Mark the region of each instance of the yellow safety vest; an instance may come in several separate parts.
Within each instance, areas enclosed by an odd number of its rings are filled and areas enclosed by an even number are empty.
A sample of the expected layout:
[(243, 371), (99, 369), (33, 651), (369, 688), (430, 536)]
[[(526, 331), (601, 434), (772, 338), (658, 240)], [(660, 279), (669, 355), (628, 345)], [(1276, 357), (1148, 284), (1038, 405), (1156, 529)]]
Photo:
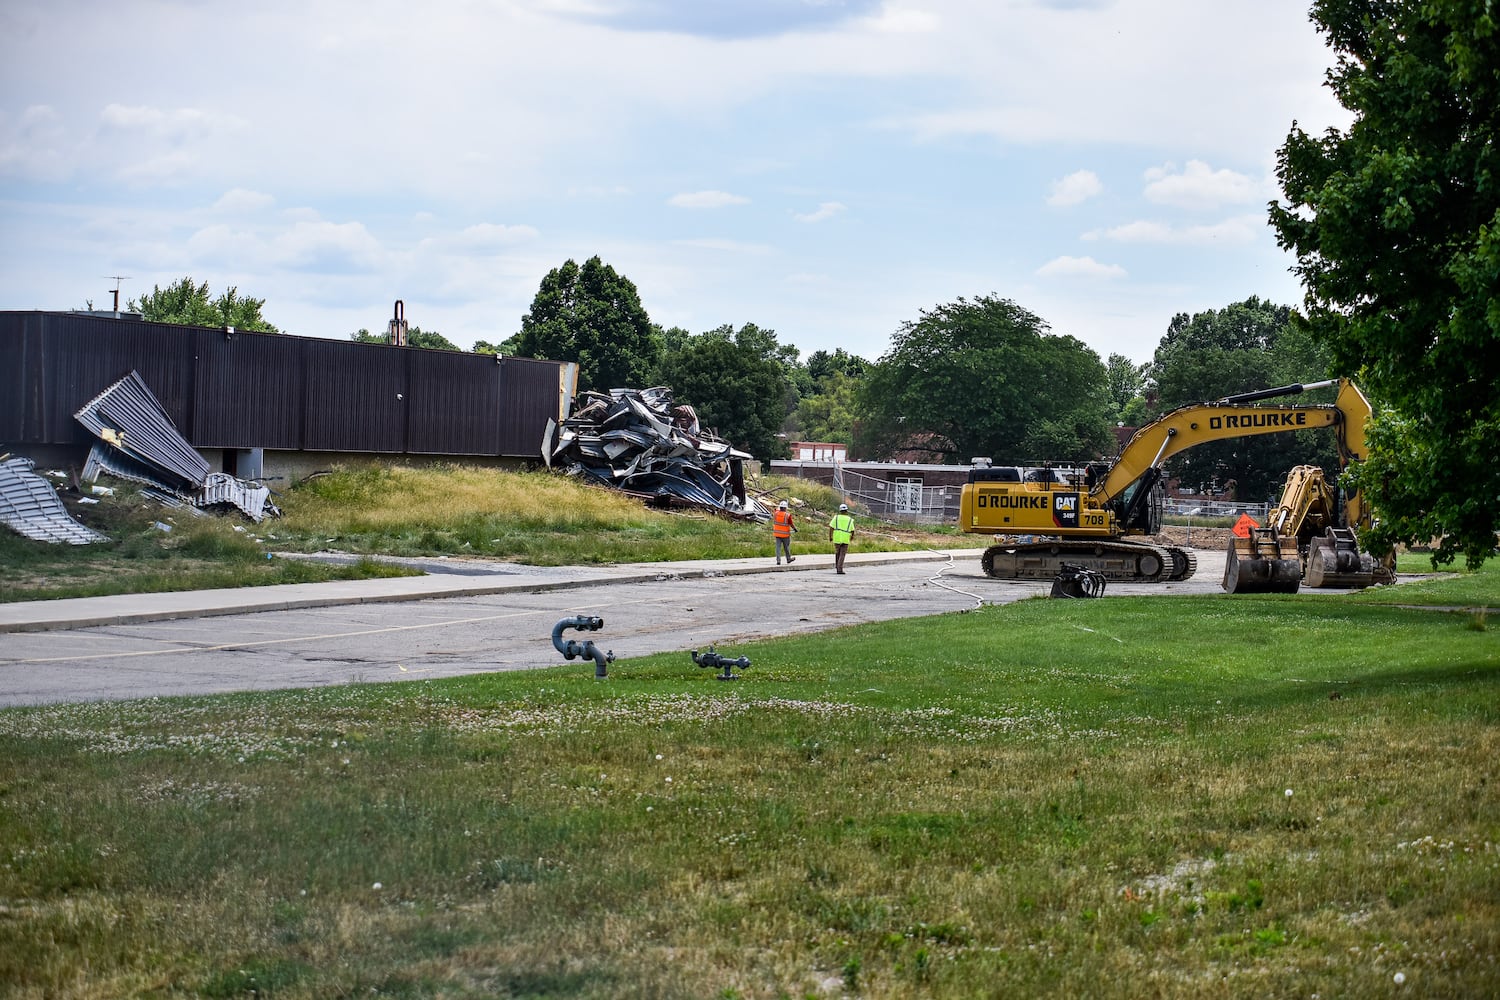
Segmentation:
[(854, 528), (854, 520), (850, 514), (836, 514), (828, 524), (832, 532), (832, 539), (835, 544), (847, 544), (851, 541)]

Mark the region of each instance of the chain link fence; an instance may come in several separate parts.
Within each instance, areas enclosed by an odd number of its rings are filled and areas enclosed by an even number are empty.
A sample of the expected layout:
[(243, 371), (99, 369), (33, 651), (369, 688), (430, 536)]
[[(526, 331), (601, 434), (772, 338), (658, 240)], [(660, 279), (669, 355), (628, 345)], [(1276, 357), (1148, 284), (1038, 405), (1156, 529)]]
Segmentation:
[(845, 469), (841, 462), (834, 465), (834, 488), (868, 510), (871, 515), (886, 520), (925, 524), (956, 523), (958, 517), (961, 485), (923, 486), (921, 479), (897, 477), (890, 480), (873, 477)]

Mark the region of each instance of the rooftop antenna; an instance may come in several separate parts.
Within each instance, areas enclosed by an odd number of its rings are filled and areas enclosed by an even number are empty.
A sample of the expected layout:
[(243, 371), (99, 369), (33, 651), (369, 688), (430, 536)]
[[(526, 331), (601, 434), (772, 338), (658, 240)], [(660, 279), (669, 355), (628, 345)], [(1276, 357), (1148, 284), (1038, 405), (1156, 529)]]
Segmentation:
[(106, 276), (115, 282), (115, 286), (112, 291), (113, 299), (113, 311), (118, 319), (120, 310), (119, 303), (120, 289), (120, 285), (123, 280), (127, 280), (132, 276)]

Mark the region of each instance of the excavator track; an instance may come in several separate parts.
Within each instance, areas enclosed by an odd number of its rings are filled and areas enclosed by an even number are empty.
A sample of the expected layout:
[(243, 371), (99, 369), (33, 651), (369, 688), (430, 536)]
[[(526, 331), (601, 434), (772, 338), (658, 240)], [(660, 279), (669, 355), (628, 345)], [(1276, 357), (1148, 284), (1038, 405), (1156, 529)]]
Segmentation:
[(1196, 573), (1197, 561), (1195, 553), (1176, 546), (1169, 546), (1168, 550), (1173, 558), (1173, 570), (1169, 578), (1170, 582), (1179, 582), (1190, 578)]
[(985, 550), (981, 561), (985, 574), (993, 579), (1049, 581), (1058, 576), (1064, 564), (1082, 568), (1102, 575), (1109, 582), (1132, 583), (1153, 583), (1183, 580), (1190, 577), (1196, 569), (1196, 558), (1186, 550), (1143, 542), (1054, 539), (1040, 542), (994, 545)]

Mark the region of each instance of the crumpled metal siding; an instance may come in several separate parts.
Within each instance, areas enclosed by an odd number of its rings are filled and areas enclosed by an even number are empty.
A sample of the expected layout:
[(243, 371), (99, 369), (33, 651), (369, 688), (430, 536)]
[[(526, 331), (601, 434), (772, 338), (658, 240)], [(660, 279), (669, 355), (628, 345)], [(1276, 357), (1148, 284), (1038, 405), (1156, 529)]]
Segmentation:
[(742, 464), (751, 457), (702, 429), (692, 406), (675, 406), (670, 388), (656, 387), (645, 389), (613, 389), (608, 393), (588, 392), (579, 397), (571, 414), (563, 423), (545, 428), (541, 448), (549, 466), (666, 504), (681, 503), (740, 517), (764, 519), (770, 515), (763, 505), (743, 494)]
[(51, 483), (34, 473), (34, 463), (27, 458), (14, 457), (0, 462), (0, 521), (24, 536), (35, 540), (78, 545), (106, 541), (107, 537), (79, 523), (69, 514)]
[(256, 523), (262, 521), (268, 508), (277, 514), (281, 513), (269, 502), (270, 490), (262, 484), (245, 482), (225, 473), (213, 473), (208, 476), (203, 487), (197, 495), (189, 498), (194, 506), (202, 508), (234, 506)]
[(201, 487), (208, 473), (209, 465), (178, 432), (170, 417), (137, 371), (132, 372), (107, 388), (83, 406), (74, 416), (92, 433), (129, 457), (178, 478), (184, 486)]

